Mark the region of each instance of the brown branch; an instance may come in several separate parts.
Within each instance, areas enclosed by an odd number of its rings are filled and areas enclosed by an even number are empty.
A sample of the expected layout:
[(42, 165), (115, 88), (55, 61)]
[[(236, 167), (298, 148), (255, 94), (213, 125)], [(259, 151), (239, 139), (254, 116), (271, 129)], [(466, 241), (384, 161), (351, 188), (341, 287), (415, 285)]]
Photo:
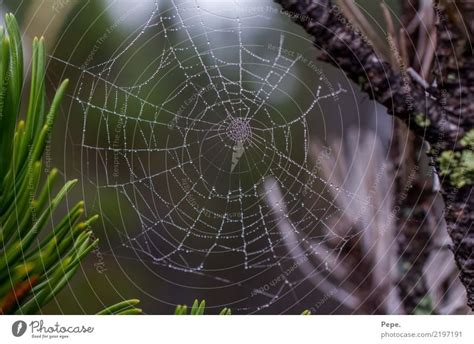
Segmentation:
[[(389, 63), (380, 58), (366, 38), (354, 30), (341, 11), (328, 0), (274, 0), (282, 5), (285, 10), (289, 12), (296, 22), (302, 26), (314, 39), (315, 46), (324, 52), (318, 57), (342, 70), (355, 82), (359, 84), (362, 90), (368, 93), (371, 98), (386, 106), (389, 113), (402, 119), (410, 128), (429, 142), (436, 142), (442, 133), (447, 141), (454, 142), (458, 135), (462, 135), (464, 131), (459, 132), (456, 124), (451, 122), (442, 105), (433, 95), (428, 93), (421, 85), (414, 83), (407, 73), (395, 73)], [(427, 117), (432, 124), (427, 128), (416, 125), (415, 114)], [(450, 147), (448, 142), (445, 147)]]
[[(451, 122), (457, 123), (459, 128), (474, 129), (474, 54), (469, 35), (465, 30), (469, 23), (464, 23), (465, 16), (473, 15), (470, 11), (461, 16), (458, 8), (451, 7), (459, 2), (442, 2), (448, 7), (436, 6), (439, 19), (437, 27), (438, 41), (434, 70), (435, 75), (438, 85), (438, 93), (444, 94), (443, 104)], [(460, 278), (467, 290), (468, 304), (474, 310), (474, 229), (472, 225), (474, 221), (474, 198), (472, 192), (472, 182), (460, 188), (449, 181), (452, 177), (448, 175), (442, 181), (445, 201), (447, 205), (445, 217), (448, 227), (448, 231), (453, 241), (453, 250), (460, 273)], [(458, 145), (464, 134), (459, 131), (457, 139), (450, 148), (461, 154), (472, 154), (473, 145), (463, 148)], [(474, 0), (464, 0), (464, 8), (474, 8)]]
[(427, 179), (426, 171), (422, 171), (418, 152), (423, 144), (397, 119), (394, 124), (394, 132), (390, 149), (390, 157), (394, 165), (395, 187), (395, 202), (399, 208), (400, 216), (396, 219), (398, 251), (399, 260), (398, 264), (400, 275), (397, 285), (401, 300), (406, 314), (431, 314), (436, 312), (425, 277), (423, 273), (433, 247), (432, 239), (435, 234), (437, 225), (431, 210), (435, 201), (435, 195), (433, 191), (433, 185)]
[(37, 275), (32, 277), (18, 283), (0, 302), (0, 315), (10, 314), (15, 307), (26, 297), (33, 287), (38, 281)]
[[(401, 66), (400, 72), (396, 72), (389, 63), (385, 61), (376, 53), (367, 39), (353, 28), (344, 15), (330, 0), (274, 0), (290, 13), (293, 19), (313, 37), (315, 46), (323, 52), (319, 58), (340, 69), (374, 100), (387, 107), (388, 113), (402, 119), (412, 131), (432, 145), (431, 154), (435, 161), (438, 173), (442, 170), (438, 158), (443, 152), (464, 149), (459, 145), (460, 140), (474, 124), (474, 62), (471, 46), (465, 42), (466, 36), (454, 35), (456, 27), (447, 20), (438, 26), (439, 46), (443, 49), (435, 55), (438, 84), (444, 87), (426, 89), (410, 77), (406, 70), (407, 66)], [(474, 231), (471, 226), (474, 221), (474, 200), (472, 196), (472, 182), (459, 186), (448, 176), (442, 179), (443, 194), (446, 205), (445, 217), (450, 235), (453, 241), (453, 249), (457, 263), (461, 271), (461, 279), (467, 291), (469, 306), (474, 309)], [(449, 40), (449, 44), (443, 45), (443, 40)]]

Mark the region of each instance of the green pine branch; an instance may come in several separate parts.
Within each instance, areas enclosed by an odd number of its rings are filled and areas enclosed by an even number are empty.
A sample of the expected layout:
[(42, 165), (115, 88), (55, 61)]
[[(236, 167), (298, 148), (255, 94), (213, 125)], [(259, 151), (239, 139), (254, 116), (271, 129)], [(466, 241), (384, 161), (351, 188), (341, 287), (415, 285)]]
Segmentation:
[[(63, 81), (57, 90), (50, 107), (46, 109), (45, 78), (45, 51), (43, 38), (33, 40), (31, 82), (26, 115), (19, 121), (23, 83), (23, 56), (20, 31), (13, 14), (7, 14), (5, 18), (6, 30), (0, 26), (0, 314), (32, 314), (37, 312), (57, 295), (73, 276), (79, 267), (82, 259), (96, 247), (98, 240), (94, 240), (89, 226), (99, 219), (97, 215), (84, 219), (84, 202), (80, 201), (66, 213), (48, 234), (45, 229), (53, 213), (77, 181), (68, 181), (54, 197), (51, 192), (56, 183), (58, 171), (54, 168), (42, 183), (41, 160), (59, 107), (68, 84), (68, 80)], [(138, 300), (127, 300), (104, 310), (98, 314), (137, 314), (141, 312), (136, 307)]]
[[(204, 315), (205, 311), (206, 304), (205, 300), (200, 301), (196, 299), (190, 309), (187, 305), (177, 305), (177, 306), (174, 313), (176, 315)], [(231, 315), (232, 313), (230, 308), (224, 307), (219, 313), (219, 315)], [(307, 310), (305, 310), (300, 314), (303, 315), (311, 315), (311, 311)]]
[[(206, 303), (205, 300), (200, 301), (196, 299), (190, 309), (188, 306), (184, 305), (178, 305), (175, 310), (175, 315), (204, 315)], [(231, 315), (231, 309), (226, 307), (222, 309), (219, 313), (219, 315)]]

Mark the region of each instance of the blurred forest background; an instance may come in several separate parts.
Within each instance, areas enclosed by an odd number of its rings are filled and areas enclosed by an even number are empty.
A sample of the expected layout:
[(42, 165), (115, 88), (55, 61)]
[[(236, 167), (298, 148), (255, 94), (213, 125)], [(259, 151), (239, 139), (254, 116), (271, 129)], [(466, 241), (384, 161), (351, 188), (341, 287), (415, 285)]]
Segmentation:
[[(268, 283), (277, 276), (272, 269), (266, 269), (247, 284), (245, 275), (233, 270), (228, 278), (240, 282), (230, 286), (197, 274), (178, 271), (161, 266), (121, 247), (123, 227), (129, 235), (140, 232), (142, 225), (130, 205), (113, 189), (97, 189), (97, 181), (106, 179), (92, 162), (86, 161), (82, 145), (84, 109), (74, 98), (81, 87), (79, 69), (70, 66), (91, 66), (109, 59), (142, 28), (153, 10), (153, 1), (107, 0), (82, 1), (74, 0), (2, 0), (0, 4), (1, 14), (10, 11), (15, 14), (23, 31), (26, 50), (34, 36), (45, 36), (48, 55), (53, 56), (48, 66), (48, 81), (50, 95), (62, 79), (71, 78), (71, 84), (47, 152), (45, 168), (58, 167), (65, 179), (79, 178), (82, 184), (70, 196), (70, 205), (75, 200), (84, 198), (89, 213), (101, 213), (101, 222), (94, 225), (95, 235), (101, 240), (98, 249), (86, 259), (80, 272), (54, 302), (43, 310), (47, 313), (89, 313), (120, 298), (138, 297), (146, 314), (170, 314), (177, 304), (191, 304), (195, 298), (206, 300), (212, 314), (225, 306), (236, 309), (235, 313), (289, 313), (298, 314), (307, 308), (318, 314), (327, 314), (405, 312), (401, 307), (394, 306), (400, 296), (391, 298), (390, 293), (398, 293), (381, 278), (378, 284), (359, 277), (368, 271), (380, 269), (391, 269), (389, 261), (376, 268), (359, 266), (358, 276), (351, 276), (354, 287), (346, 287), (347, 294), (357, 296), (355, 300), (339, 295), (339, 283), (333, 281), (330, 287), (305, 277), (308, 270), (300, 269), (291, 272), (293, 280), (304, 281), (270, 305), (267, 296), (251, 292)], [(340, 71), (316, 61), (316, 50), (305, 33), (280, 11), (279, 6), (268, 0), (240, 1), (196, 0), (201, 7), (211, 12), (240, 5), (243, 11), (264, 11), (272, 28), (259, 29), (259, 19), (255, 19), (253, 30), (245, 29), (246, 44), (265, 47), (269, 57), (275, 54), (268, 44), (277, 45), (281, 34), (285, 35), (284, 47), (315, 63), (318, 68), (309, 68), (307, 63), (296, 63), (293, 71), (296, 75), (282, 86), (303, 104), (312, 98), (306, 88), (316, 89), (322, 74), (336, 90), (339, 85), (347, 91), (338, 97), (338, 101), (320, 102), (307, 117), (312, 141), (312, 161), (320, 164), (319, 171), (323, 178), (364, 197), (371, 197), (386, 214), (363, 214), (365, 222), (374, 227), (380, 225), (395, 226), (387, 216), (393, 205), (390, 200), (393, 162), (390, 157), (390, 145), (396, 125), (393, 118), (386, 116), (385, 110), (360, 93), (357, 86), (348, 81)], [(142, 80), (144, 70), (156, 54), (159, 45), (151, 27), (150, 42), (131, 52), (131, 61), (114, 77), (117, 83), (127, 80)], [(449, 294), (450, 285), (438, 286), (438, 300), (433, 296), (428, 305), (446, 313), (465, 312), (463, 291), (455, 282), (455, 269), (451, 266), (444, 270), (457, 291)], [(359, 4), (369, 22), (384, 36), (385, 24), (379, 1), (359, 0)], [(170, 79), (168, 83), (161, 83), (147, 94), (147, 100), (155, 104), (161, 102), (176, 86), (179, 81)], [(365, 248), (374, 261), (397, 250), (390, 243), (398, 241), (394, 233), (374, 252)], [(284, 113), (291, 113), (295, 105), (283, 98), (275, 105)], [(418, 161), (427, 181), (433, 179), (421, 152)], [(406, 133), (401, 142), (417, 151), (421, 146)], [(432, 257), (431, 267), (453, 258), (444, 252), (440, 256)], [(365, 240), (379, 240), (372, 230), (364, 227)], [(385, 1), (397, 17), (399, 1)], [(345, 279), (343, 270), (335, 266), (333, 279)], [(443, 283), (434, 277), (435, 271), (428, 271), (427, 278), (434, 285)], [(138, 111), (139, 104), (130, 103), (127, 113)], [(95, 93), (102, 94), (104, 84), (97, 83)], [(172, 6), (169, 0), (159, 0), (160, 6)], [(313, 187), (317, 190), (325, 187), (316, 182)], [(97, 131), (106, 130), (97, 121)], [(344, 199), (339, 199), (339, 206), (345, 208)], [(330, 152), (317, 162), (323, 151)], [(372, 185), (377, 178), (384, 179), (378, 184)], [(442, 300), (448, 294), (455, 299)], [(185, 93), (179, 102), (186, 102)], [(220, 43), (225, 44), (226, 38), (222, 37)], [(385, 170), (380, 166), (392, 166)]]

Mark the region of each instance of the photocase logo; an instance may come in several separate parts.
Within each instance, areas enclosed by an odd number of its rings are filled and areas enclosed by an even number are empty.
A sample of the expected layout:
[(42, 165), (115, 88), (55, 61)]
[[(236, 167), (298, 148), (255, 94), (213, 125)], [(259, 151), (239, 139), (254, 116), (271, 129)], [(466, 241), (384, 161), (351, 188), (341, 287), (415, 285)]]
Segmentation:
[(20, 321), (15, 321), (12, 326), (12, 334), (16, 337), (20, 337), (26, 332), (27, 328), (27, 325), (25, 321), (19, 320)]

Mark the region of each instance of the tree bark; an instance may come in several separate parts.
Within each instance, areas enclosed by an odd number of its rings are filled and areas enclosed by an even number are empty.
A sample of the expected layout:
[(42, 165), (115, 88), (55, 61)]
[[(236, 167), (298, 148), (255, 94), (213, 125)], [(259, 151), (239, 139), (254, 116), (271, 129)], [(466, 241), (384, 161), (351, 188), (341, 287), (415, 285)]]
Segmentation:
[(386, 107), (388, 112), (404, 121), (413, 132), (429, 143), (431, 148), (429, 152), (441, 181), (442, 191), (445, 204), (445, 217), (453, 244), (452, 248), (460, 273), (460, 278), (467, 291), (468, 304), (474, 311), (474, 232), (472, 225), (474, 218), (474, 199), (472, 195), (473, 173), (472, 161), (474, 116), (474, 62), (473, 51), (470, 41), (472, 21), (463, 25), (465, 18), (471, 17), (474, 10), (474, 0), (463, 0), (463, 15), (436, 2), (434, 9), (439, 17), (439, 24), (437, 25), (438, 47), (432, 72), (436, 76), (437, 86), (427, 86), (414, 79), (406, 71), (406, 65), (395, 68), (378, 55), (364, 35), (356, 31), (337, 6), (332, 5), (331, 0), (275, 0), (301, 26), (313, 37), (315, 46), (323, 53), (318, 58), (340, 69), (373, 99)]

